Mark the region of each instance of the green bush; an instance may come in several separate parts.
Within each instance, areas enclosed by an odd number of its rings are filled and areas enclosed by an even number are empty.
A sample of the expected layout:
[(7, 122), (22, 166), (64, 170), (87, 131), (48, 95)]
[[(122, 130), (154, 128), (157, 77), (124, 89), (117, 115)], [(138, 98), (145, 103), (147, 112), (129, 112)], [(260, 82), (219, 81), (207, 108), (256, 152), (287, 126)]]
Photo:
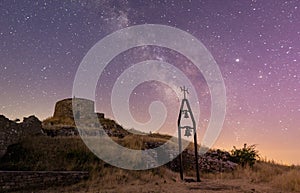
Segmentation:
[(239, 164), (243, 167), (247, 166), (247, 165), (251, 167), (255, 164), (256, 160), (259, 158), (258, 151), (254, 148), (256, 148), (256, 145), (253, 145), (247, 146), (247, 144), (244, 144), (244, 147), (241, 149), (237, 149), (234, 145), (233, 149), (234, 148), (231, 152), (231, 161), (235, 162), (235, 163)]

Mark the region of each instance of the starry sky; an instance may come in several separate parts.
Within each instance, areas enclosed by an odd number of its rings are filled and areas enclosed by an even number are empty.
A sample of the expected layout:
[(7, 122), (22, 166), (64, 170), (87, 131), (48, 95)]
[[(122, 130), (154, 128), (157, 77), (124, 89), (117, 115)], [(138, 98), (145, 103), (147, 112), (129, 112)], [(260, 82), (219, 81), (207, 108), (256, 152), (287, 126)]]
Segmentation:
[[(0, 6), (0, 113), (11, 119), (20, 118), (33, 114), (43, 120), (53, 114), (55, 101), (72, 96), (73, 81), (78, 67), (84, 56), (95, 43), (114, 31), (130, 26), (142, 24), (162, 24), (178, 28), (191, 34), (200, 40), (211, 53), (219, 66), (225, 82), (227, 98), (227, 111), (223, 129), (214, 147), (226, 149), (231, 149), (234, 145), (240, 147), (245, 143), (256, 144), (263, 157), (287, 164), (300, 164), (300, 86), (300, 0), (282, 1), (256, 0), (238, 1), (232, 0), (183, 1), (167, 0), (163, 1), (123, 0), (78, 0), (62, 1), (46, 0), (36, 1), (14, 0), (1, 0)], [(195, 85), (201, 110), (201, 120), (199, 125), (204, 129), (209, 119), (210, 99), (209, 91), (202, 75), (185, 57), (174, 51), (154, 46), (147, 46), (140, 48), (134, 48), (123, 53), (114, 58), (99, 79), (96, 92), (96, 109), (104, 113), (109, 117), (113, 117), (110, 105), (111, 90), (120, 73), (135, 63), (150, 59), (172, 63), (183, 71)], [(148, 107), (151, 101), (158, 99), (166, 103), (166, 107), (174, 110), (167, 112), (176, 112), (179, 108), (179, 100), (169, 87), (154, 81), (137, 86), (130, 98), (131, 114), (139, 121), (145, 121), (149, 119)], [(176, 117), (171, 113), (166, 120), (176, 124)]]

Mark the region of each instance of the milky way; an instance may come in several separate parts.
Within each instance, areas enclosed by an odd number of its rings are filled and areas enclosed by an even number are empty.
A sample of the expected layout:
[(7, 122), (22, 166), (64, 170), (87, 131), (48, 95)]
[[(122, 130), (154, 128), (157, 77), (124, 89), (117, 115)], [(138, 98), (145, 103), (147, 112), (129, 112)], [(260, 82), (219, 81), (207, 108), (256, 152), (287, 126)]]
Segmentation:
[[(223, 130), (215, 146), (228, 149), (235, 145), (240, 146), (244, 143), (257, 144), (263, 155), (281, 162), (299, 164), (300, 112), (300, 1), (295, 0), (287, 1), (228, 1), (124, 1), (89, 1), (85, 0), (63, 1), (42, 1), (2, 0), (0, 6), (0, 113), (12, 119), (19, 118), (33, 114), (42, 119), (51, 116), (55, 102), (63, 98), (72, 97), (72, 85), (77, 68), (85, 55), (93, 45), (107, 35), (119, 29), (137, 24), (162, 24), (176, 27), (190, 33), (201, 41), (211, 53), (219, 66), (225, 82), (227, 97), (227, 112)], [(188, 61), (165, 49), (147, 47), (141, 49), (131, 50), (115, 59), (102, 76), (97, 93), (97, 110), (105, 112), (108, 116), (112, 116), (109, 108), (103, 105), (109, 103), (109, 96), (104, 94), (109, 92), (118, 74), (122, 73), (131, 63), (149, 59), (160, 60), (188, 65)], [(140, 85), (132, 99), (132, 103), (149, 106), (149, 101), (162, 95), (157, 89), (151, 90), (151, 85)], [(209, 99), (205, 85), (199, 89), (200, 103), (204, 106)], [(195, 73), (195, 81), (201, 82), (203, 78), (199, 73)], [(147, 113), (141, 112), (144, 116), (137, 119), (147, 119)], [(133, 107), (133, 114), (138, 116), (139, 112)], [(176, 99), (172, 107), (176, 109), (178, 103)], [(192, 67), (186, 70), (193, 71)]]

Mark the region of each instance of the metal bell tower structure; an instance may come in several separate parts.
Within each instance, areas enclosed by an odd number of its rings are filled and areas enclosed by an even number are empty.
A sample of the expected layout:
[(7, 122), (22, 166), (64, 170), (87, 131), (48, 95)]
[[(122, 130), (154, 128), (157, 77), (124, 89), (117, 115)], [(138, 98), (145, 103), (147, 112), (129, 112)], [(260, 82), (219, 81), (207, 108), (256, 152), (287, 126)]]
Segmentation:
[[(193, 133), (194, 139), (195, 161), (196, 167), (196, 172), (197, 182), (200, 182), (199, 168), (198, 159), (197, 135), (196, 130), (196, 123), (188, 100), (186, 97), (187, 94), (189, 94), (188, 89), (183, 86), (184, 87), (180, 87), (182, 92), (184, 93), (184, 97), (182, 100), (179, 113), (178, 120), (178, 138), (179, 150), (180, 156), (179, 154), (180, 168), (180, 176), (181, 180), (183, 180), (183, 176), (182, 151), (182, 139), (181, 134), (182, 130), (185, 130), (184, 135), (184, 136), (188, 137), (192, 136), (192, 132)], [(193, 124), (189, 126), (185, 125), (181, 125), (182, 114), (184, 119), (190, 119), (192, 123)]]

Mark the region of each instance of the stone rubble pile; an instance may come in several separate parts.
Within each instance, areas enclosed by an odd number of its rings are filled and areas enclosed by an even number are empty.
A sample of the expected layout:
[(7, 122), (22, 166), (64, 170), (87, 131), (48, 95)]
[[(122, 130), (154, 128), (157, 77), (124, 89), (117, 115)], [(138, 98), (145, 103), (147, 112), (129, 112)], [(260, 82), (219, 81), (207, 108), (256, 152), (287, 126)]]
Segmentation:
[(235, 169), (237, 165), (237, 164), (231, 161), (230, 160), (231, 157), (229, 153), (225, 151), (217, 150), (209, 150), (209, 151), (202, 155), (200, 155), (199, 162), (200, 170), (204, 171), (205, 172), (222, 172), (231, 171)]
[(19, 142), (22, 138), (27, 136), (30, 135), (43, 135), (41, 123), (35, 116), (29, 116), (28, 118), (24, 118), (22, 123), (17, 123), (16, 121), (12, 121), (2, 115), (0, 115), (0, 158), (5, 154), (8, 146)]
[[(199, 166), (200, 171), (209, 173), (224, 172), (232, 171), (239, 165), (231, 161), (231, 157), (229, 152), (218, 150), (210, 150), (203, 154), (199, 154), (198, 160)], [(170, 158), (171, 161), (166, 164), (171, 170), (178, 172), (179, 170), (179, 161), (178, 150), (173, 148), (174, 149), (166, 149), (162, 150), (160, 147), (160, 149), (156, 148), (164, 144), (160, 142), (146, 142), (146, 149), (152, 149), (151, 154), (151, 159), (147, 160), (149, 166), (154, 165), (162, 160)], [(185, 149), (182, 154), (184, 170), (195, 170), (195, 157), (193, 149)]]

